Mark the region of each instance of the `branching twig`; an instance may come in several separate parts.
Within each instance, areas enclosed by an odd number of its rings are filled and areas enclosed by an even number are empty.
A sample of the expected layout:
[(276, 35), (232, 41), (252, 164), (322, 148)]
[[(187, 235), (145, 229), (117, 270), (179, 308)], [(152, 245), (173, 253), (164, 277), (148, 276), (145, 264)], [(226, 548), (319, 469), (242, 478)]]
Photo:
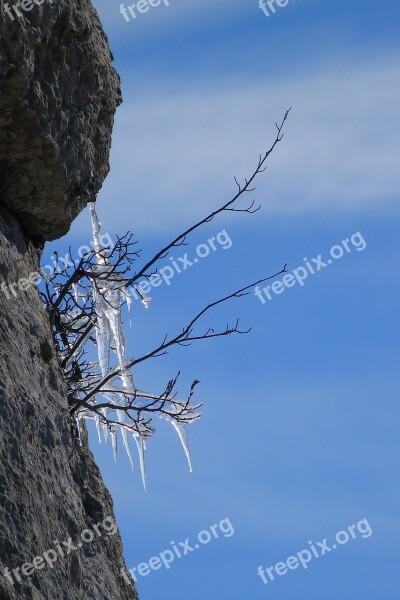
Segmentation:
[[(48, 313), (59, 364), (63, 370), (68, 388), (68, 401), (71, 415), (79, 425), (81, 419), (95, 419), (98, 428), (103, 427), (114, 437), (118, 427), (124, 436), (130, 431), (140, 443), (153, 432), (151, 417), (157, 415), (169, 420), (176, 426), (188, 457), (185, 433), (179, 428), (199, 418), (200, 404), (190, 404), (198, 381), (193, 382), (186, 400), (178, 400), (175, 390), (178, 376), (169, 381), (162, 394), (140, 391), (133, 384), (132, 369), (149, 359), (166, 355), (174, 346), (186, 346), (195, 341), (206, 340), (236, 334), (247, 334), (251, 329), (240, 329), (239, 318), (232, 324), (227, 323), (225, 328), (216, 329), (209, 327), (199, 331), (199, 324), (213, 309), (230, 301), (247, 295), (254, 287), (287, 271), (286, 265), (277, 273), (262, 278), (206, 305), (174, 336), (165, 335), (161, 342), (150, 351), (129, 360), (125, 358), (125, 344), (122, 331), (121, 306), (127, 299), (127, 288), (135, 285), (141, 277), (149, 278), (151, 269), (155, 268), (159, 260), (168, 255), (171, 249), (186, 244), (189, 235), (224, 212), (256, 213), (259, 209), (254, 200), (244, 208), (237, 205), (238, 199), (254, 190), (253, 184), (257, 176), (265, 170), (267, 160), (283, 136), (282, 130), (289, 114), (289, 108), (277, 128), (277, 134), (270, 148), (259, 158), (255, 170), (241, 185), (235, 177), (237, 192), (230, 200), (181, 233), (146, 262), (135, 274), (131, 275), (132, 266), (141, 254), (130, 232), (118, 238), (114, 247), (103, 247), (99, 241), (100, 224), (92, 204), (91, 209), (94, 235), (93, 248), (75, 263), (70, 252), (70, 262), (57, 258), (56, 273), (46, 277), (41, 295)], [(97, 358), (92, 361), (86, 349), (91, 344), (97, 347)], [(118, 366), (110, 365), (110, 352), (118, 357)], [(127, 439), (123, 437), (128, 452)]]

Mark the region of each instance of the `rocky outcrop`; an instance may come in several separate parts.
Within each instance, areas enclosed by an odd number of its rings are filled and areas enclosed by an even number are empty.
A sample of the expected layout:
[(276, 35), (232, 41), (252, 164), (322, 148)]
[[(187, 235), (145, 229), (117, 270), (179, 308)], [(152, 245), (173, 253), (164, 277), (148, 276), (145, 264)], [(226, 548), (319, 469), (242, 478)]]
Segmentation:
[(111, 66), (108, 46), (95, 12), (87, 1), (59, 0), (53, 4), (48, 0), (13, 21), (6, 15), (4, 2), (0, 0), (0, 409), (0, 600), (135, 600), (137, 596), (133, 586), (120, 575), (124, 564), (120, 537), (115, 525), (112, 502), (86, 443), (81, 447), (71, 428), (63, 378), (53, 349), (48, 320), (35, 287), (29, 284), (29, 275), (38, 269), (42, 242), (65, 233), (76, 215), (89, 200), (93, 200), (108, 170), (108, 157), (114, 111), (120, 100), (118, 78)]
[(50, 240), (64, 235), (75, 217), (90, 200), (94, 200), (109, 169), (108, 161), (114, 112), (120, 101), (119, 79), (111, 65), (111, 54), (96, 13), (88, 0), (40, 0), (35, 4), (30, 0), (31, 10), (18, 9), (20, 18), (12, 8), (17, 2), (0, 0), (0, 187), (1, 203), (13, 213), (31, 238)]
[[(82, 448), (71, 430), (63, 378), (53, 351), (48, 321), (35, 288), (29, 285), (23, 290), (3, 286), (0, 292), (0, 528), (0, 600), (132, 600), (136, 598), (133, 587), (123, 579), (119, 571), (124, 565), (120, 537), (113, 526), (115, 522), (111, 498), (105, 488), (98, 470), (86, 445)], [(38, 269), (38, 251), (22, 233), (19, 223), (2, 208), (0, 214), (0, 281), (9, 283), (28, 279), (30, 273)], [(36, 561), (37, 568), (33, 568), (34, 559), (45, 556), (50, 560)], [(58, 547), (64, 551), (62, 557)]]

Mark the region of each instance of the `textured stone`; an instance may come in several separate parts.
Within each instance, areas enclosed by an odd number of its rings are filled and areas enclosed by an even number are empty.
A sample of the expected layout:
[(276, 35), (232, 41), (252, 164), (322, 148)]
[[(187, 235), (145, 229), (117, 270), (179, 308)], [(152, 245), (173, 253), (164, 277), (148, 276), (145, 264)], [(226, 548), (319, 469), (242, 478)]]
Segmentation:
[[(5, 0), (0, 0), (0, 189), (1, 201), (18, 219), (26, 233), (39, 240), (50, 240), (64, 235), (75, 217), (89, 201), (94, 200), (109, 169), (108, 159), (114, 113), (120, 101), (119, 79), (111, 65), (112, 57), (97, 15), (89, 0), (44, 0), (41, 6), (34, 5), (28, 13), (20, 9), (22, 16), (13, 20), (5, 13)], [(8, 5), (13, 6), (13, 0), (9, 0)]]
[[(55, 541), (64, 542), (71, 536), (74, 545), (79, 542), (81, 533), (86, 529), (92, 530), (107, 517), (114, 517), (112, 502), (86, 444), (81, 448), (71, 429), (63, 378), (54, 354), (47, 317), (34, 287), (30, 287), (25, 291), (19, 291), (15, 298), (9, 290), (10, 299), (0, 290), (0, 584), (0, 600), (135, 600), (137, 596), (133, 586), (125, 582), (119, 571), (124, 565), (120, 535), (104, 535), (63, 557), (59, 557), (53, 568), (38, 569), (29, 577), (20, 575), (22, 582), (11, 584), (5, 575), (5, 568), (14, 569), (51, 549), (57, 550)], [(38, 267), (38, 251), (23, 234), (17, 221), (2, 209), (0, 213), (0, 282), (12, 283), (27, 276)]]
[[(47, 317), (36, 289), (29, 285), (13, 294), (5, 284), (14, 284), (38, 269), (42, 242), (65, 234), (74, 218), (89, 200), (94, 200), (108, 169), (108, 159), (114, 112), (120, 100), (119, 79), (111, 65), (111, 55), (95, 11), (87, 0), (46, 0), (13, 20), (6, 14), (4, 1), (0, 0), (0, 441), (0, 600), (137, 600), (136, 590), (121, 575), (121, 568), (125, 567), (119, 533), (108, 535), (101, 523), (108, 518), (114, 519), (112, 501), (88, 448), (86, 438), (81, 448), (71, 427), (66, 397), (65, 383), (54, 350)], [(52, 569), (39, 560), (35, 572), (26, 564), (48, 551), (59, 555)], [(83, 544), (80, 536), (85, 529), (94, 532), (94, 540)], [(69, 537), (74, 545), (82, 545), (68, 553)], [(65, 554), (60, 556), (58, 542)]]

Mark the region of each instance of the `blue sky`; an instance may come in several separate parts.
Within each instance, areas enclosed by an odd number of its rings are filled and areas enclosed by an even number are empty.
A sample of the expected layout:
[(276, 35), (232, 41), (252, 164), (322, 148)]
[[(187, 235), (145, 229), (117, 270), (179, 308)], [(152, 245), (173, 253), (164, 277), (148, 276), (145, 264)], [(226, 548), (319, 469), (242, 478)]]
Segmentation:
[[(186, 225), (233, 195), (233, 176), (245, 177), (274, 136), (274, 123), (293, 105), (283, 140), (253, 193), (263, 210), (255, 215), (223, 215), (194, 236), (188, 251), (192, 257), (197, 244), (226, 229), (233, 246), (217, 251), (154, 292), (150, 309), (135, 303), (128, 343), (132, 354), (145, 352), (167, 331), (175, 331), (205, 303), (288, 264), (289, 272), (304, 264), (303, 257), (329, 256), (329, 249), (359, 230), (367, 244), (363, 251), (355, 249), (316, 274), (262, 304), (253, 294), (224, 308), (210, 318), (213, 325), (237, 316), (254, 330), (248, 335), (227, 338), (178, 350), (163, 359), (145, 365), (135, 374), (140, 388), (160, 389), (180, 369), (182, 392), (196, 378), (202, 380), (196, 395), (203, 403), (203, 419), (189, 428), (194, 470), (190, 475), (177, 438), (168, 424), (161, 421), (147, 451), (148, 491), (143, 493), (138, 466), (133, 474), (122, 451), (115, 466), (109, 449), (92, 440), (92, 448), (114, 500), (128, 567), (133, 567), (188, 537), (194, 541), (198, 532), (228, 516), (236, 533), (216, 540), (137, 582), (141, 600), (165, 597), (177, 600), (240, 600), (245, 595), (253, 600), (296, 600), (303, 598), (398, 599), (397, 563), (400, 533), (399, 504), (399, 441), (397, 311), (399, 290), (395, 256), (399, 246), (399, 141), (400, 70), (398, 37), (400, 8), (394, 1), (292, 0), (267, 19), (254, 0), (173, 0), (127, 23), (119, 12), (119, 2), (98, 0), (95, 4), (103, 21), (121, 78), (124, 102), (117, 112), (110, 171), (97, 204), (105, 232), (134, 231), (147, 257)], [(333, 540), (335, 533), (367, 517), (374, 534), (366, 540), (361, 537), (265, 586), (257, 575), (258, 566), (270, 567), (308, 546), (308, 541)], [(85, 210), (64, 239), (48, 246), (46, 253), (90, 240), (89, 216)]]

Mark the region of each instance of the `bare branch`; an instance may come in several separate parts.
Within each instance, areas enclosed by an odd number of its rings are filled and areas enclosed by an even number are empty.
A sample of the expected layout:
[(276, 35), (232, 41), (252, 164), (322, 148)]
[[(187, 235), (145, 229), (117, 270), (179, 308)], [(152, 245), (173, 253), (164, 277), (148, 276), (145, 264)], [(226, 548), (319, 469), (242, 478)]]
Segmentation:
[[(192, 404), (192, 398), (199, 381), (193, 381), (186, 400), (179, 400), (175, 390), (179, 374), (169, 381), (161, 394), (138, 390), (134, 383), (132, 369), (149, 359), (161, 357), (177, 346), (188, 346), (195, 341), (212, 339), (236, 334), (243, 335), (252, 330), (240, 328), (239, 320), (220, 328), (202, 327), (203, 319), (214, 309), (232, 300), (248, 295), (254, 287), (287, 272), (286, 265), (277, 273), (260, 279), (206, 305), (179, 331), (172, 336), (166, 334), (158, 345), (146, 353), (131, 359), (126, 357), (121, 308), (129, 299), (127, 288), (132, 285), (144, 302), (144, 297), (135, 284), (142, 277), (148, 278), (158, 272), (156, 263), (174, 248), (187, 245), (190, 234), (223, 212), (254, 213), (260, 209), (254, 199), (245, 207), (238, 205), (238, 200), (255, 189), (253, 184), (257, 176), (266, 169), (266, 161), (283, 136), (282, 131), (290, 109), (277, 127), (277, 134), (270, 148), (259, 158), (255, 170), (242, 184), (234, 177), (238, 192), (230, 200), (177, 236), (132, 276), (132, 266), (142, 254), (130, 232), (118, 238), (114, 246), (102, 246), (101, 227), (94, 206), (90, 205), (93, 229), (93, 248), (75, 263), (70, 252), (68, 261), (62, 259), (56, 254), (56, 273), (46, 277), (40, 294), (48, 313), (58, 360), (63, 371), (68, 389), (67, 395), (70, 413), (80, 436), (80, 423), (82, 419), (94, 420), (99, 431), (102, 427), (106, 438), (109, 432), (116, 452), (116, 431), (121, 430), (125, 447), (130, 458), (130, 453), (126, 436), (127, 432), (133, 435), (137, 443), (142, 467), (143, 463), (144, 439), (153, 434), (152, 417), (159, 416), (171, 422), (179, 434), (190, 466), (190, 456), (187, 444), (185, 426), (199, 418), (198, 410), (202, 404)], [(93, 353), (85, 351), (92, 344), (97, 349), (97, 359), (90, 359)]]
[[(238, 319), (233, 327), (227, 326), (225, 330), (218, 332), (213, 332), (213, 330), (209, 330), (202, 334), (193, 334), (193, 328), (202, 317), (213, 308), (232, 299), (241, 297), (249, 294), (251, 289), (264, 282), (276, 277), (281, 274), (287, 272), (287, 264), (278, 272), (270, 276), (262, 278), (255, 282), (245, 286), (236, 291), (207, 305), (184, 327), (180, 333), (168, 340), (166, 335), (161, 344), (153, 350), (138, 358), (131, 360), (125, 367), (129, 369), (151, 358), (158, 357), (166, 353), (168, 349), (175, 345), (188, 345), (194, 341), (226, 336), (234, 333), (243, 334), (247, 333), (251, 330), (240, 331)], [(74, 407), (74, 411), (99, 393), (103, 393), (103, 389), (106, 384), (113, 379), (121, 375), (121, 370), (116, 368), (105, 376), (101, 381), (97, 383), (91, 391)]]
[(157, 262), (168, 254), (169, 250), (179, 245), (184, 244), (188, 235), (203, 225), (213, 220), (216, 216), (225, 211), (254, 213), (258, 211), (260, 206), (253, 210), (254, 202), (247, 208), (237, 208), (233, 206), (244, 193), (252, 191), (256, 188), (249, 188), (257, 176), (265, 170), (264, 166), (268, 158), (283, 137), (282, 131), (291, 109), (290, 107), (286, 112), (279, 126), (276, 123), (277, 129), (277, 134), (270, 148), (261, 156), (260, 154), (257, 166), (251, 175), (249, 179), (245, 179), (245, 184), (242, 188), (236, 177), (234, 178), (238, 187), (238, 191), (233, 198), (195, 224), (190, 227), (164, 247), (135, 274), (129, 281), (130, 284), (134, 283), (141, 277), (145, 276), (146, 272)]

